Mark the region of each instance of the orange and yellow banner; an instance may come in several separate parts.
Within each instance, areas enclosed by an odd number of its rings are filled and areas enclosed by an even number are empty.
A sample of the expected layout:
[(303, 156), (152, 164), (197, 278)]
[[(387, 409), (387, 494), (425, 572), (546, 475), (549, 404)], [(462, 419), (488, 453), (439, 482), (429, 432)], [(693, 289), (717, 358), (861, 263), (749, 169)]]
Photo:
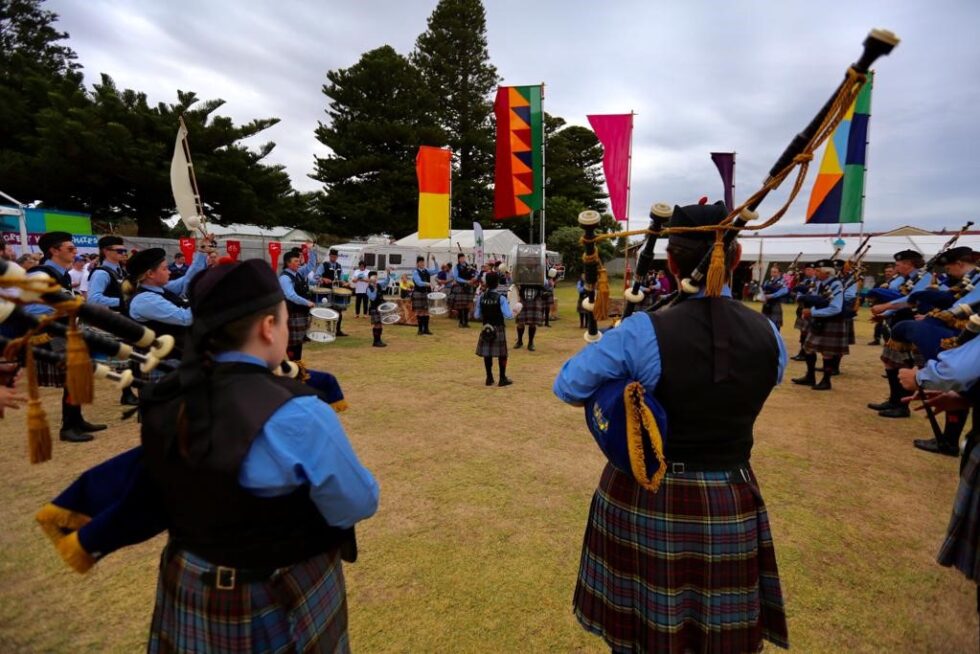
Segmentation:
[(430, 146), (420, 146), (416, 161), (416, 166), (419, 188), (418, 239), (441, 239), (450, 237), (450, 196), (451, 174), (451, 150)]

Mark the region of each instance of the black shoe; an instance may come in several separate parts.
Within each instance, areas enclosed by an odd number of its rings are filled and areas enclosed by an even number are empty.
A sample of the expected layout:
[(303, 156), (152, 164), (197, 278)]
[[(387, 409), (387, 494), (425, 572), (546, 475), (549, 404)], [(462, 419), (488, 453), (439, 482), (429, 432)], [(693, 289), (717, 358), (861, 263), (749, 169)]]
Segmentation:
[(60, 432), (60, 440), (63, 441), (77, 443), (93, 441), (94, 437), (90, 434), (84, 433), (76, 429), (62, 429)]
[(867, 406), (870, 409), (876, 411), (883, 411), (901, 407), (901, 405), (894, 403), (890, 400), (885, 401), (880, 403), (868, 403)]
[(806, 359), (805, 354), (801, 353), (792, 357), (790, 357), (791, 360), (796, 361), (805, 361)]
[(519, 340), (514, 344), (514, 349), (521, 349), (523, 346), (523, 341)]
[(139, 406), (139, 399), (136, 395), (131, 388), (124, 389), (120, 399), (120, 404), (126, 406)]
[(430, 330), (426, 329), (423, 331), (423, 335), (435, 335)]
[(818, 383), (814, 384), (811, 388), (811, 390), (819, 391), (832, 390), (831, 381), (826, 377)]
[(842, 373), (838, 370), (834, 370), (829, 373), (832, 376), (838, 376)]
[(485, 382), (486, 386), (490, 386), (494, 385), (495, 381), (493, 377), (492, 376), (488, 376)]
[(514, 382), (510, 379), (505, 377), (502, 377), (499, 382), (498, 386), (502, 387), (511, 385)]
[(913, 442), (914, 447), (921, 450), (933, 453), (941, 454), (954, 457), (959, 456), (959, 450), (954, 446), (950, 446), (944, 443), (940, 443), (935, 439), (918, 439)]
[(894, 418), (906, 418), (910, 417), (910, 411), (908, 407), (903, 405), (877, 412), (880, 417)]
[(815, 377), (809, 376), (805, 376), (798, 378), (792, 378), (792, 383), (800, 385), (807, 385), (812, 386), (817, 383)]
[(529, 343), (527, 347), (527, 350), (530, 351), (535, 351), (535, 347), (533, 343)]
[(346, 337), (350, 335), (346, 333), (341, 331), (339, 331), (334, 335), (337, 337)]
[(107, 425), (103, 424), (93, 424), (86, 421), (83, 418), (77, 426), (77, 431), (85, 433), (102, 431), (107, 429)]
[(869, 342), (866, 344), (869, 346), (876, 346), (881, 345), (880, 341), (878, 340), (873, 340)]
[(385, 343), (381, 341), (377, 341), (372, 344), (373, 347), (387, 347), (386, 343)]

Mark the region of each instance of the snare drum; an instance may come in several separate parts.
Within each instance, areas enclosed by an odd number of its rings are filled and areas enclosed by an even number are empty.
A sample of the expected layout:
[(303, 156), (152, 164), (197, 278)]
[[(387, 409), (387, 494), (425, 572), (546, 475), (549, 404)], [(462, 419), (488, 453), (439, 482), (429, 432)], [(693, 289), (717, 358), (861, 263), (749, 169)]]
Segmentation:
[(313, 301), (317, 304), (329, 304), (329, 298), (332, 289), (330, 287), (322, 286), (315, 286), (310, 288), (310, 291), (313, 296)]
[(382, 324), (389, 325), (399, 322), (401, 318), (399, 311), (398, 304), (394, 302), (384, 302), (378, 306), (378, 311), (381, 316), (381, 320)]
[(307, 336), (311, 341), (318, 342), (333, 342), (336, 337), (336, 333), (337, 325), (340, 315), (337, 311), (324, 307), (317, 307), (310, 310), (311, 321), (307, 332)]
[(440, 315), (448, 313), (447, 298), (446, 293), (440, 292), (432, 292), (427, 295), (429, 313), (435, 315)]
[(328, 304), (338, 311), (344, 311), (349, 307), (353, 293), (349, 288), (333, 288), (328, 298)]

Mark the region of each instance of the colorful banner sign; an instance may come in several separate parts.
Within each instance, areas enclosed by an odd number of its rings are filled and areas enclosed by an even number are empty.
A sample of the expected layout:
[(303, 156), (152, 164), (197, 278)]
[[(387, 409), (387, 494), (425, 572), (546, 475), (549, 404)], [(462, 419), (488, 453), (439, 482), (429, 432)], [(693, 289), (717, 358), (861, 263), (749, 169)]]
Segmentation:
[(424, 145), (419, 148), (416, 160), (416, 166), (419, 188), (418, 223), (418, 239), (441, 239), (450, 237), (451, 150)]
[(188, 265), (192, 262), (196, 251), (196, 239), (192, 237), (181, 237), (179, 240), (179, 248), (185, 259)]
[(543, 112), (542, 108), (543, 86), (498, 87), (494, 108), (497, 126), (494, 201), (494, 219), (503, 219), (524, 216), (542, 208), (544, 199), (543, 178), (544, 160)]
[(278, 261), (282, 250), (282, 246), (280, 242), (271, 242), (268, 244), (268, 248), (271, 264), (273, 270), (278, 270)]
[(611, 211), (616, 221), (628, 221), (630, 178), (631, 145), (633, 125), (633, 113), (628, 114), (600, 115), (588, 115), (587, 118), (603, 148), (603, 170), (609, 195)]

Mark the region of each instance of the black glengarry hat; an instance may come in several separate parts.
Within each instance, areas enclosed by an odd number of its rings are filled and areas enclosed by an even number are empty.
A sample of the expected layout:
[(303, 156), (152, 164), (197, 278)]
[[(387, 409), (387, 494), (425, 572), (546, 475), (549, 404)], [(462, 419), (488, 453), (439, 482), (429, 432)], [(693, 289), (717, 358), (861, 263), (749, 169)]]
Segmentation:
[(141, 250), (132, 255), (128, 260), (126, 264), (126, 270), (129, 277), (134, 280), (158, 266), (166, 260), (166, 251), (162, 248), (148, 248), (150, 249)]

